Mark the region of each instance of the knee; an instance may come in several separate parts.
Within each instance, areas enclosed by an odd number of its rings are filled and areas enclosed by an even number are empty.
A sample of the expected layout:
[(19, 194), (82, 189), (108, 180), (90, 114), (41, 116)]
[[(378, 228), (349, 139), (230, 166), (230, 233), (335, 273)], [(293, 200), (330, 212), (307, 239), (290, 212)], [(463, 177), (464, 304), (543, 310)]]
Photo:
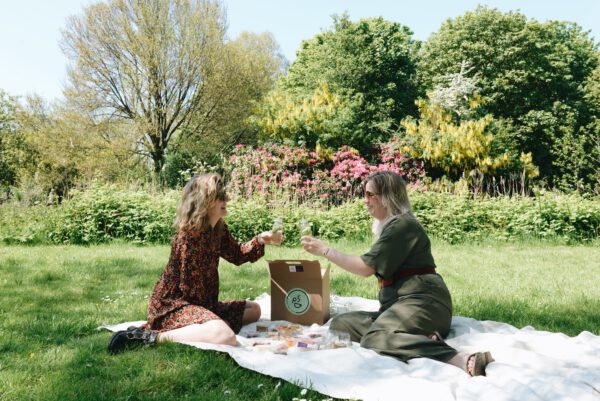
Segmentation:
[(247, 301), (245, 307), (243, 314), (242, 323), (244, 325), (255, 322), (259, 320), (261, 315), (261, 309), (259, 304), (251, 301)]
[(207, 342), (215, 344), (230, 345), (236, 345), (237, 343), (236, 335), (225, 322), (215, 320), (202, 324), (196, 324), (190, 325), (193, 327), (195, 334), (193, 341)]
[(254, 302), (253, 302), (249, 304), (249, 315), (251, 320), (253, 321), (257, 321), (260, 319), (261, 315), (261, 308), (259, 304)]
[(374, 332), (369, 332), (364, 335), (361, 339), (360, 341), (360, 345), (364, 348), (372, 349), (373, 348), (380, 348), (377, 346), (381, 343), (382, 337), (386, 337), (386, 333), (378, 331), (372, 331)]
[(330, 324), (330, 329), (332, 330), (344, 332), (349, 332), (351, 327), (351, 321), (348, 317), (343, 314), (336, 316), (332, 319), (332, 320)]

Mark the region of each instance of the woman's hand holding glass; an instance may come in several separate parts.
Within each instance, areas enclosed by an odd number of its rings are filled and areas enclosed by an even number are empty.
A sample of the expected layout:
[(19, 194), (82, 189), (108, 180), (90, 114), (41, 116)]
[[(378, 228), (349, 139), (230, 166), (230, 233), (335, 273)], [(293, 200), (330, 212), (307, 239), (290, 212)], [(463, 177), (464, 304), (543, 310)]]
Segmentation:
[(275, 232), (270, 231), (266, 231), (258, 235), (258, 241), (263, 244), (268, 245), (281, 245), (284, 239), (283, 232), (279, 231)]
[(311, 236), (301, 236), (301, 243), (304, 250), (316, 256), (325, 256), (330, 248), (320, 240)]

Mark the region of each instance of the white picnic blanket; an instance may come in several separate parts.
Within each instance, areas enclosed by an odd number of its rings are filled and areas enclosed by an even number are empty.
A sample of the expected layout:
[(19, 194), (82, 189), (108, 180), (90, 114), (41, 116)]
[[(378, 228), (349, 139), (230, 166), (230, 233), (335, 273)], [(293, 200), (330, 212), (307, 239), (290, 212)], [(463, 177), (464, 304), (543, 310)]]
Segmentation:
[[(257, 351), (243, 347), (223, 346), (204, 343), (185, 343), (198, 348), (227, 352), (240, 366), (339, 398), (360, 399), (365, 401), (412, 400), (508, 401), (569, 400), (577, 401), (600, 400), (600, 337), (586, 331), (573, 338), (561, 333), (537, 331), (530, 327), (519, 329), (507, 324), (491, 321), (481, 321), (457, 316), (452, 319), (451, 332), (446, 340), (449, 345), (466, 352), (491, 351), (495, 361), (487, 366), (487, 376), (471, 378), (463, 371), (448, 364), (422, 358), (403, 363), (391, 357), (381, 356), (354, 343), (352, 347), (281, 355), (265, 351)], [(356, 297), (334, 297), (332, 304), (337, 311), (354, 310), (377, 310), (379, 302)], [(261, 321), (270, 321), (270, 296), (264, 294), (256, 299), (262, 309)], [(114, 331), (124, 329), (131, 325), (142, 325), (143, 321), (98, 327)], [(256, 324), (244, 326), (240, 334), (256, 329)]]

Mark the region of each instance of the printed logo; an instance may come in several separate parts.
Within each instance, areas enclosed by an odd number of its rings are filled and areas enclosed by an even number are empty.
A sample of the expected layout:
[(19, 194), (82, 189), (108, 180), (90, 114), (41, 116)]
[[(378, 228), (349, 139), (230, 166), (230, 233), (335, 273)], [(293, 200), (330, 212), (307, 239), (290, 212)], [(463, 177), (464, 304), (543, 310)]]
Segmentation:
[(288, 311), (295, 315), (301, 315), (308, 311), (310, 304), (310, 298), (307, 292), (302, 289), (298, 288), (294, 288), (289, 291), (285, 299), (285, 305)]

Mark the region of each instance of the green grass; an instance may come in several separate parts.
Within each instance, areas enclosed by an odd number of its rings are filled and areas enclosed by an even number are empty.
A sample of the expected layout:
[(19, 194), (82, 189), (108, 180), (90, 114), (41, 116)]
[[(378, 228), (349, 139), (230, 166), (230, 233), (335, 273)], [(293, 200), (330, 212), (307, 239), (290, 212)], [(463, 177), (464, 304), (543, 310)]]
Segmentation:
[[(295, 397), (316, 400), (329, 398), (312, 391), (300, 397), (301, 388), (279, 380), (238, 367), (228, 355), (175, 344), (162, 344), (158, 347), (137, 349), (117, 356), (109, 356), (105, 350), (110, 334), (96, 331), (98, 325), (144, 319), (148, 297), (168, 258), (169, 248), (165, 246), (137, 247), (125, 244), (92, 247), (12, 246), (0, 248), (0, 400), (290, 400)], [(444, 276), (453, 295), (456, 315), (507, 322), (518, 327), (531, 325), (540, 330), (559, 331), (573, 336), (584, 330), (600, 335), (600, 289), (597, 278), (600, 271), (600, 246), (567, 246), (525, 243), (518, 244), (450, 245), (434, 243), (434, 252), (440, 273)], [(296, 248), (269, 248), (266, 258), (257, 263), (237, 268), (223, 262), (221, 268), (221, 297), (225, 299), (254, 297), (270, 291), (265, 259), (304, 258), (310, 256)], [(375, 298), (377, 293), (375, 279), (352, 276), (332, 265), (331, 286), (336, 294)], [(369, 248), (367, 243), (339, 243), (339, 249), (357, 254)]]

